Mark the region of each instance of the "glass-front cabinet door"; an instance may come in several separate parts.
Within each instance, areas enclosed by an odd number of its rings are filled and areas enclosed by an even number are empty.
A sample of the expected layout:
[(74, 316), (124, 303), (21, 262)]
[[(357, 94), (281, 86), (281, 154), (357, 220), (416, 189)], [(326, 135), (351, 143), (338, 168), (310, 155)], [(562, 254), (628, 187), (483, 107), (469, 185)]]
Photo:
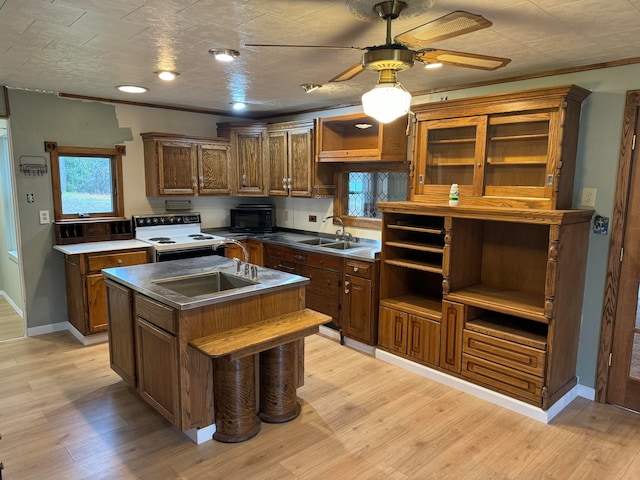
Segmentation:
[(550, 130), (550, 112), (515, 115), (498, 115), (490, 116), (487, 134), (487, 152), (484, 179), (484, 196), (550, 198), (554, 180), (554, 166), (549, 162)]
[(414, 181), (415, 193), (427, 197), (431, 195), (441, 197), (448, 194), (452, 184), (458, 184), (460, 196), (482, 195), (483, 169), (485, 153), (485, 141), (487, 125), (487, 116), (475, 116), (455, 119), (438, 120), (419, 122), (418, 126), (416, 146), (416, 168)]

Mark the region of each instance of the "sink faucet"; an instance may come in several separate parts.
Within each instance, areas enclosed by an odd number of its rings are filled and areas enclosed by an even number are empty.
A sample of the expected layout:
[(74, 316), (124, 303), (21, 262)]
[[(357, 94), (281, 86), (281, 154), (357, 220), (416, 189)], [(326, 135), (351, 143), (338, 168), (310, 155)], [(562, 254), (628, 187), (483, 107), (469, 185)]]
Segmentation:
[(226, 239), (219, 240), (218, 243), (212, 245), (213, 250), (217, 250), (221, 245), (226, 244), (234, 244), (238, 246), (242, 249), (244, 257), (244, 263), (247, 264), (249, 263), (249, 254), (246, 248), (242, 243), (237, 240), (233, 239), (225, 238)]
[(339, 216), (333, 215), (332, 216), (328, 216), (323, 219), (323, 223), (330, 219), (335, 219), (341, 225), (342, 229), (342, 233), (340, 233), (340, 229), (336, 231), (336, 236), (340, 239), (344, 240), (346, 235), (345, 231), (345, 227), (343, 221)]

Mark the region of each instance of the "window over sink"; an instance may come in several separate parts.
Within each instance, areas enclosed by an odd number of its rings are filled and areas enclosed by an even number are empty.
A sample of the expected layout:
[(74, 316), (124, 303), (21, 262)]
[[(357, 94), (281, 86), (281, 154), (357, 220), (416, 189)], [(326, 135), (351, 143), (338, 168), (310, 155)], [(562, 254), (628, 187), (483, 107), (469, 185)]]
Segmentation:
[(408, 173), (405, 169), (399, 170), (395, 169), (387, 170), (378, 168), (370, 169), (360, 167), (357, 171), (342, 171), (337, 174), (337, 194), (334, 203), (334, 214), (340, 217), (348, 225), (370, 228), (380, 228), (381, 213), (377, 208), (377, 201), (403, 201), (407, 199), (408, 179)]

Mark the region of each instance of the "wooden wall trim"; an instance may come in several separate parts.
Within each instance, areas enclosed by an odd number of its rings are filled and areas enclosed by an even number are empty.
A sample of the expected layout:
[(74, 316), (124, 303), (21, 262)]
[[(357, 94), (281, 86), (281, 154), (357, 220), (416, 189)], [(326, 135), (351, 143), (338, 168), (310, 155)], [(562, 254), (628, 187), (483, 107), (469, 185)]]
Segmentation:
[(633, 139), (638, 121), (637, 112), (640, 107), (640, 90), (627, 91), (623, 120), (620, 150), (612, 222), (610, 229), (611, 233), (602, 317), (596, 376), (595, 401), (605, 404), (609, 379), (609, 357), (612, 347), (614, 327), (619, 291), (621, 265), (620, 256), (625, 234), (624, 230), (627, 213), (633, 152)]
[(10, 112), (9, 99), (8, 90), (6, 86), (3, 86), (2, 89), (4, 98), (5, 112), (0, 112), (0, 118), (9, 118), (10, 116)]

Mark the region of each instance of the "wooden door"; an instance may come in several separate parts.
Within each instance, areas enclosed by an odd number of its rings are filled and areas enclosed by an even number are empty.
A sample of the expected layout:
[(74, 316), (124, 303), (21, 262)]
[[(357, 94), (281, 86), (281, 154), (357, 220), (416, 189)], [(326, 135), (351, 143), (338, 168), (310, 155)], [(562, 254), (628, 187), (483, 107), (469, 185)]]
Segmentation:
[(231, 163), (230, 152), (230, 145), (203, 144), (198, 146), (198, 179), (199, 193), (207, 195), (228, 195), (231, 193), (230, 176)]
[(235, 165), (237, 176), (235, 180), (234, 195), (265, 195), (265, 183), (263, 162), (264, 152), (263, 130), (250, 129), (246, 131), (242, 130), (234, 131)]
[(372, 342), (372, 319), (373, 315), (372, 296), (372, 280), (350, 275), (345, 275), (343, 302), (343, 319), (342, 323), (345, 335), (369, 344)]
[(443, 313), (441, 325), (440, 366), (460, 374), (462, 363), (462, 336), (464, 320), (465, 305), (451, 302), (443, 301)]
[(405, 354), (407, 351), (407, 337), (408, 317), (407, 313), (381, 306), (379, 313), (379, 320), (378, 343), (380, 346), (385, 347), (390, 350)]
[(409, 315), (408, 320), (408, 349), (407, 353), (413, 357), (433, 365), (438, 365), (440, 352), (440, 323), (435, 321), (414, 315)]
[(288, 150), (289, 163), (288, 182), (289, 195), (293, 197), (311, 197), (312, 193), (312, 183), (314, 162), (313, 161), (313, 128), (291, 129), (289, 133)]
[(161, 195), (195, 195), (197, 192), (197, 181), (196, 152), (195, 145), (189, 142), (157, 142), (157, 150), (159, 182), (159, 190)]
[(107, 331), (107, 315), (106, 294), (103, 275), (99, 273), (96, 274), (91, 274), (86, 276), (87, 297), (88, 319), (89, 334), (92, 334)]
[(134, 327), (132, 307), (132, 294), (131, 290), (109, 280), (105, 280), (108, 313), (111, 320), (108, 324), (110, 363), (111, 368), (118, 373), (127, 384), (134, 388), (136, 387), (136, 370), (134, 340)]
[(179, 417), (178, 402), (179, 398), (178, 379), (178, 347), (176, 337), (168, 333), (138, 317), (136, 333), (137, 351), (138, 382), (140, 395), (171, 423), (178, 426)]
[[(629, 180), (629, 193), (626, 218), (624, 226), (622, 243), (623, 253), (620, 268), (620, 280), (613, 334), (613, 342), (611, 351), (609, 383), (607, 393), (607, 402), (625, 407), (640, 412), (640, 305), (638, 300), (640, 293), (640, 169), (637, 162), (639, 161), (637, 150), (631, 153), (631, 174)], [(640, 126), (636, 125), (636, 136), (640, 134)]]
[(286, 131), (276, 131), (268, 133), (268, 167), (269, 171), (268, 184), (268, 194), (276, 196), (287, 196), (289, 191), (290, 174), (288, 170), (288, 153), (287, 142), (288, 136)]

